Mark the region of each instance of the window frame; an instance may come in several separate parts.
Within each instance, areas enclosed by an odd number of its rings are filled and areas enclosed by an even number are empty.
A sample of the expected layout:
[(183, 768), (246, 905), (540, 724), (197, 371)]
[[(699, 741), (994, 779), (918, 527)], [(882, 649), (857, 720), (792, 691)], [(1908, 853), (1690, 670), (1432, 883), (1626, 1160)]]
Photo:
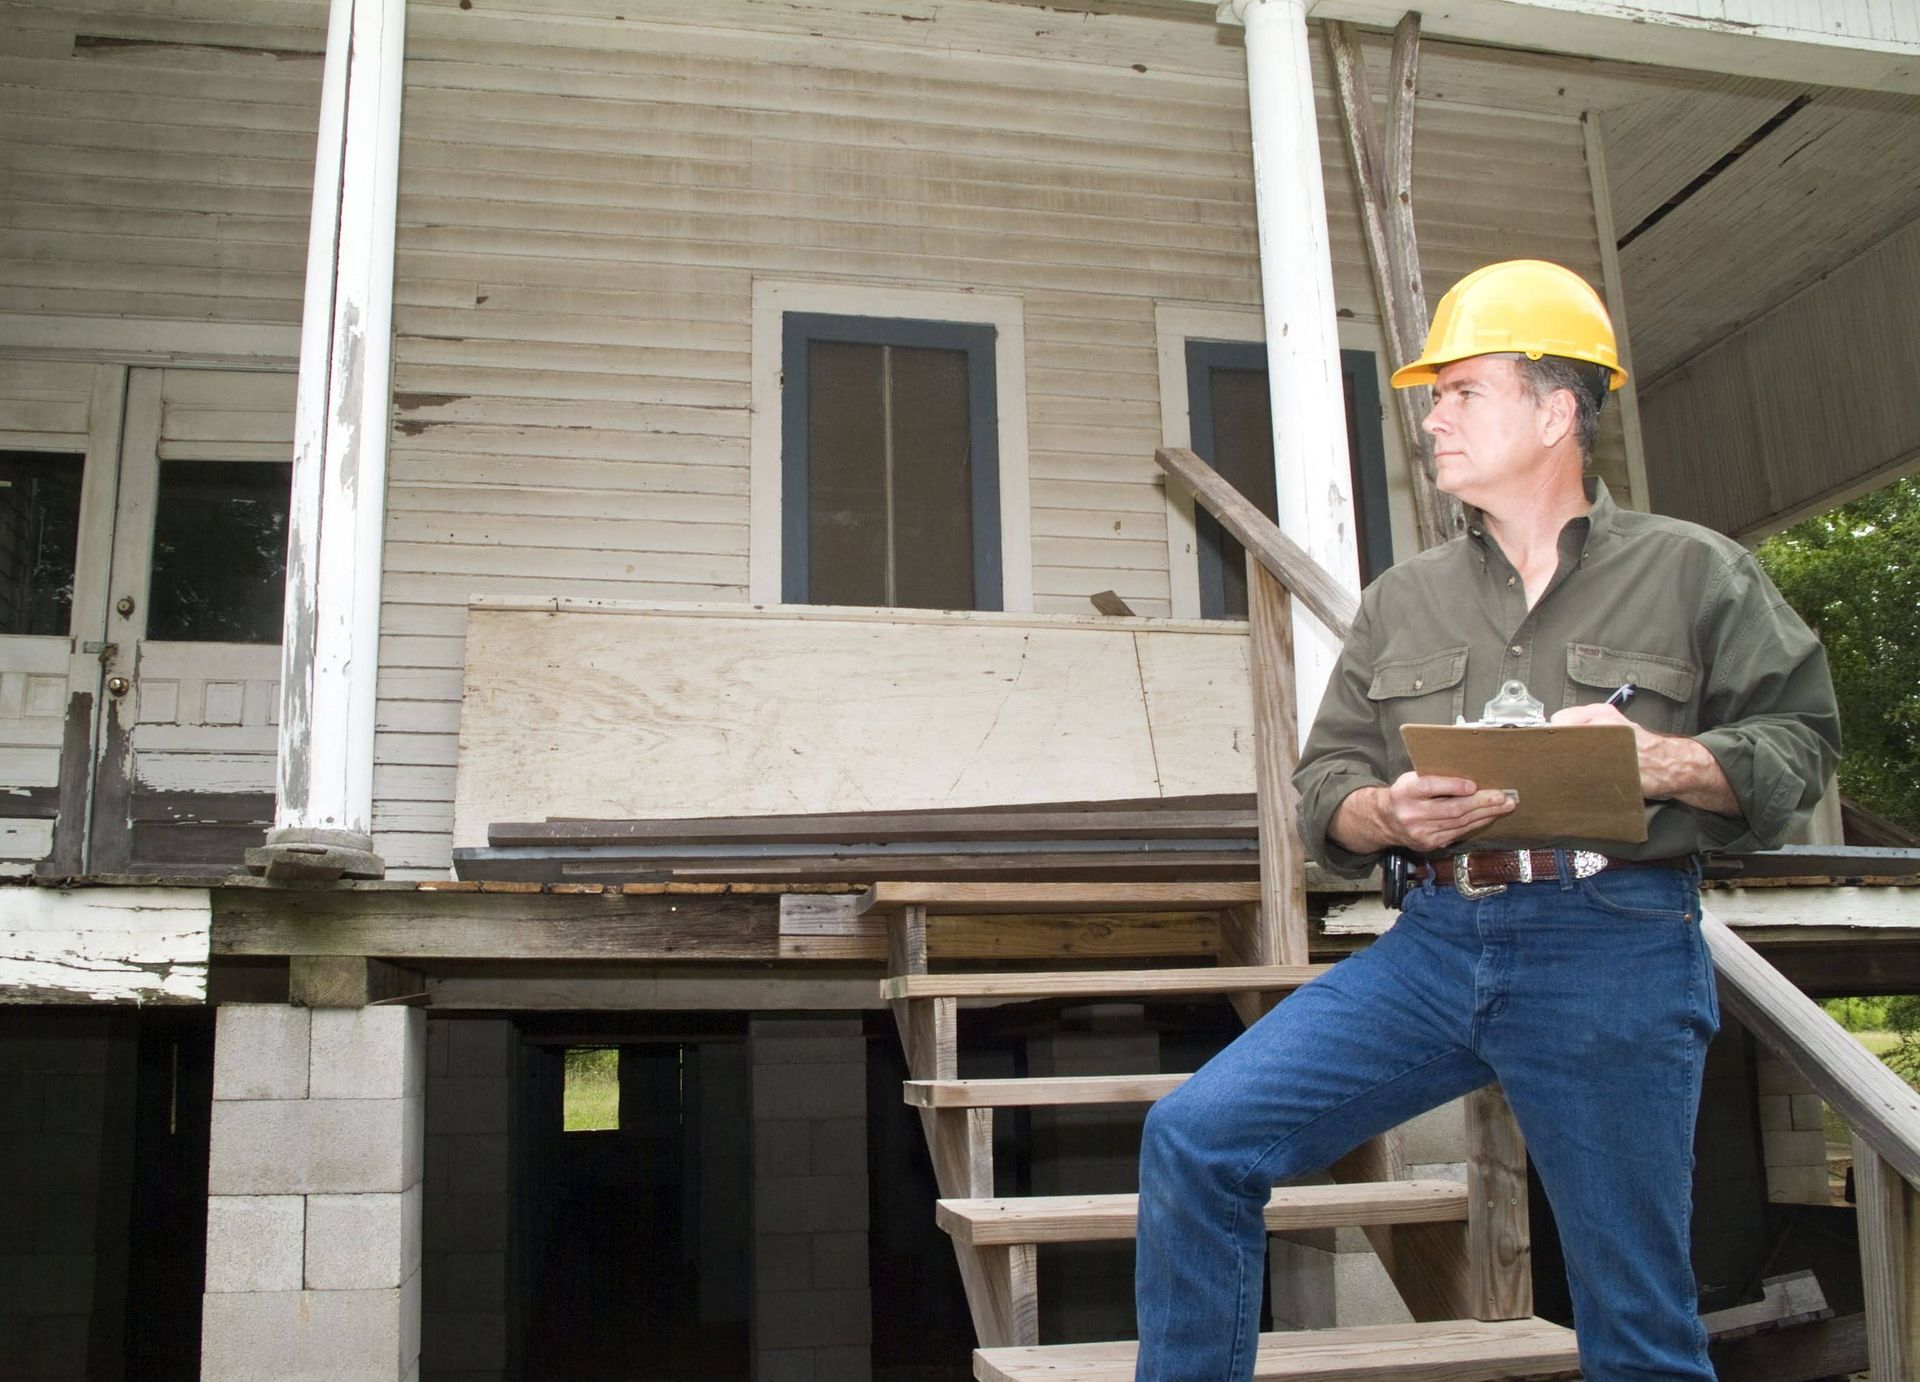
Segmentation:
[(1000, 611), (1003, 604), (997, 365), (998, 334), (994, 324), (796, 311), (785, 311), (781, 320), (782, 387), (781, 392), (781, 602), (791, 604), (810, 603), (810, 453), (808, 348), (816, 341), (896, 347), (954, 350), (966, 354), (968, 363), (969, 472), (972, 516), (973, 610)]
[(997, 411), (1001, 608), (1008, 613), (1032, 613), (1034, 572), (1023, 299), (1017, 296), (978, 291), (912, 287), (846, 281), (755, 277), (753, 281), (747, 495), (749, 531), (748, 599), (757, 605), (776, 606), (782, 602), (784, 505), (783, 458), (784, 315), (795, 312), (897, 319), (991, 324), (996, 332), (994, 371)]

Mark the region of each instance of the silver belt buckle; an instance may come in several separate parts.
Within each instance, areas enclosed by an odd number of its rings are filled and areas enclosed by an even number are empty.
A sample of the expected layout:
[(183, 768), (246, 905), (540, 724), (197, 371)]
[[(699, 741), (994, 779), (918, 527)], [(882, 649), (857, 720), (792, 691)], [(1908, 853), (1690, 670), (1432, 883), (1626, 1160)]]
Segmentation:
[[(1453, 855), (1454, 886), (1459, 896), (1471, 900), (1478, 900), (1504, 893), (1508, 886), (1504, 883), (1477, 885), (1470, 880), (1470, 868), (1471, 852)], [(1530, 872), (1530, 857), (1527, 857), (1528, 872)]]

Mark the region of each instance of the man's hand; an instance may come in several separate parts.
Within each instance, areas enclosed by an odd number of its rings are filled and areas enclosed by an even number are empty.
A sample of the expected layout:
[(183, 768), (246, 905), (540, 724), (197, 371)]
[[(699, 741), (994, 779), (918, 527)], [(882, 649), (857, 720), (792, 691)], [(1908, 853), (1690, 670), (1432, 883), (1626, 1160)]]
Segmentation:
[(1721, 767), (1704, 745), (1690, 737), (1656, 734), (1630, 721), (1615, 707), (1597, 704), (1562, 709), (1550, 717), (1550, 723), (1558, 725), (1603, 724), (1628, 724), (1634, 728), (1643, 798), (1650, 800), (1673, 800), (1721, 815), (1741, 816), (1740, 806)]
[(1502, 791), (1478, 791), (1472, 781), (1459, 778), (1421, 775), (1408, 771), (1389, 787), (1364, 787), (1349, 794), (1336, 809), (1328, 831), (1335, 843), (1355, 853), (1374, 853), (1393, 847), (1405, 847), (1424, 853), (1440, 850), (1514, 809), (1517, 804)]

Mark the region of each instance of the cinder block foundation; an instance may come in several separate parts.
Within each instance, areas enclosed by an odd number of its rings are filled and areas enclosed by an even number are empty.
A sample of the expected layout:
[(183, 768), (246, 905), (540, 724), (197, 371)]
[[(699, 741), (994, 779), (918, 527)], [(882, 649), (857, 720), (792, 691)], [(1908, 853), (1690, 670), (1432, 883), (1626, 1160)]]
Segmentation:
[(306, 1382), (414, 1382), (418, 1378), (425, 1022), (418, 1010), (396, 1007), (309, 1010), (273, 1005), (231, 1005), (218, 1013), (209, 1178), (208, 1260), (202, 1343), (202, 1382), (248, 1382), (265, 1377)]

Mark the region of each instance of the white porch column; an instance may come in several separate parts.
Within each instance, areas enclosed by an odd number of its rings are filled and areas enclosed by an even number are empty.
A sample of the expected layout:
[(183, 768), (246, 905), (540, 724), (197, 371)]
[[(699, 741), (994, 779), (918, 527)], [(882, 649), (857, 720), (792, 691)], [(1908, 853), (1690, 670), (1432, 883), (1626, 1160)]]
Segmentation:
[(373, 750), (390, 389), (392, 286), (405, 16), (405, 0), (332, 0), (320, 113), (302, 336), (292, 481), (275, 826), (248, 863), (272, 876), (378, 876), (384, 871), (371, 837)]
[[(1305, 0), (1226, 0), (1218, 16), (1245, 25), (1253, 161), (1280, 528), (1335, 577), (1358, 589), (1358, 558), (1331, 259), (1309, 55)], [(1295, 663), (1301, 737), (1309, 730), (1338, 651), (1338, 641), (1295, 601)]]

